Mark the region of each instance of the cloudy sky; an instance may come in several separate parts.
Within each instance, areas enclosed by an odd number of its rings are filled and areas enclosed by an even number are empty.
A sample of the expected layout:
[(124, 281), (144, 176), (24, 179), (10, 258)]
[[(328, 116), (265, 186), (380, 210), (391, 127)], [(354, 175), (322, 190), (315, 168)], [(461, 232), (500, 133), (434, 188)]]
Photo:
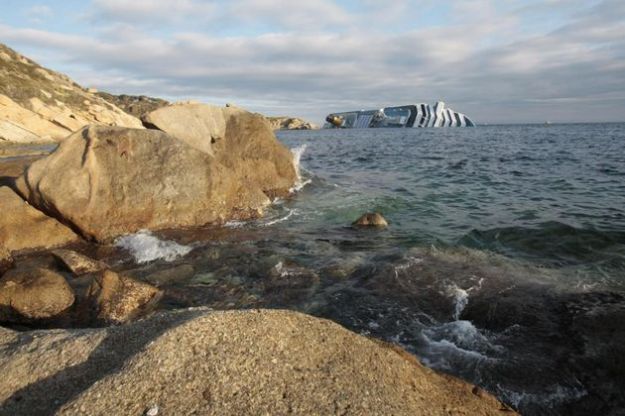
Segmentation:
[(470, 115), (479, 122), (516, 122), (625, 121), (625, 0), (456, 0), (358, 0), (212, 0), (74, 0), (44, 1), (0, 0), (0, 41), (48, 67), (67, 74), (81, 84), (116, 93), (145, 94), (174, 100), (193, 99), (220, 104), (230, 101), (265, 114), (302, 116), (319, 123), (328, 112), (443, 100), (454, 109)]

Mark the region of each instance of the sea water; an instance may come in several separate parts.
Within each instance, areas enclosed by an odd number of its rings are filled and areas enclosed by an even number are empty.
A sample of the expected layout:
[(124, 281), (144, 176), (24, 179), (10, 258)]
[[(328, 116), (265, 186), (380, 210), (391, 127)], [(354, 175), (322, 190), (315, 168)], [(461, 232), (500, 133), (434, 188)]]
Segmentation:
[[(260, 307), (289, 308), (331, 319), (359, 333), (392, 341), (417, 355), (424, 364), (475, 383), (527, 415), (562, 414), (619, 414), (625, 404), (625, 123), (553, 125), (482, 126), (475, 128), (334, 130), (279, 132), (277, 137), (293, 151), (300, 173), (294, 198), (276, 200), (263, 219), (187, 233), (176, 232), (161, 236), (193, 249), (186, 255), (178, 251), (155, 266), (184, 262), (194, 265), (196, 276), (169, 289), (163, 304), (167, 307), (206, 305), (222, 309)], [(385, 229), (355, 229), (349, 225), (364, 212), (380, 211), (391, 225)], [(138, 259), (146, 236), (125, 241)]]

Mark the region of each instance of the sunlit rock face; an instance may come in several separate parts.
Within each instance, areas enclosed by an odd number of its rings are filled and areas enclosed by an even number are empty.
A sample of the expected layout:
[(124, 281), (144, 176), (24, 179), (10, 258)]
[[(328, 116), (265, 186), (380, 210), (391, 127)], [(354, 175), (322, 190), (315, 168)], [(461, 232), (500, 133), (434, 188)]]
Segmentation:
[(421, 103), (421, 104), (392, 107), (387, 107), (377, 110), (362, 110), (349, 112), (329, 114), (326, 118), (326, 123), (325, 128), (372, 128), (395, 127), (474, 127), (475, 123), (470, 118), (463, 114), (446, 107), (444, 102), (440, 101), (433, 105)]

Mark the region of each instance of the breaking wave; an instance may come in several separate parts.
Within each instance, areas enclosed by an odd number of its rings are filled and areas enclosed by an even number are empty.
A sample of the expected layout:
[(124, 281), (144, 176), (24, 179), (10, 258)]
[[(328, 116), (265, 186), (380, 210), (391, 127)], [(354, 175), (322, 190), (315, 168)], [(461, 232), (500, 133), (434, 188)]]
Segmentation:
[(115, 240), (115, 245), (130, 252), (136, 263), (146, 263), (161, 259), (170, 262), (189, 253), (192, 249), (192, 247), (179, 244), (173, 241), (161, 240), (145, 229), (134, 234), (123, 236)]
[(301, 172), (301, 158), (307, 148), (306, 144), (291, 149), (293, 156), (293, 164), (296, 171), (297, 178), (296, 182), (290, 191), (295, 192), (299, 191), (311, 182), (311, 179), (303, 179)]

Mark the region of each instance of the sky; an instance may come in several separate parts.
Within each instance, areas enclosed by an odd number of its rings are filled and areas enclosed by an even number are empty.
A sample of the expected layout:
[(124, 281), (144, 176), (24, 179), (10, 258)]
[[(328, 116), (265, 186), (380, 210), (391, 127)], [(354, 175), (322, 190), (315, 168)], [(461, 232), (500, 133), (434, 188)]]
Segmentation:
[(173, 100), (195, 100), (216, 104), (233, 103), (264, 114), (299, 116), (320, 124), (327, 113), (444, 100), (448, 106), (482, 123), (625, 121), (625, 0), (443, 0), (305, 0), (73, 0), (51, 1), (0, 0), (0, 41), (49, 68), (67, 74), (81, 85), (117, 94), (142, 94)]

